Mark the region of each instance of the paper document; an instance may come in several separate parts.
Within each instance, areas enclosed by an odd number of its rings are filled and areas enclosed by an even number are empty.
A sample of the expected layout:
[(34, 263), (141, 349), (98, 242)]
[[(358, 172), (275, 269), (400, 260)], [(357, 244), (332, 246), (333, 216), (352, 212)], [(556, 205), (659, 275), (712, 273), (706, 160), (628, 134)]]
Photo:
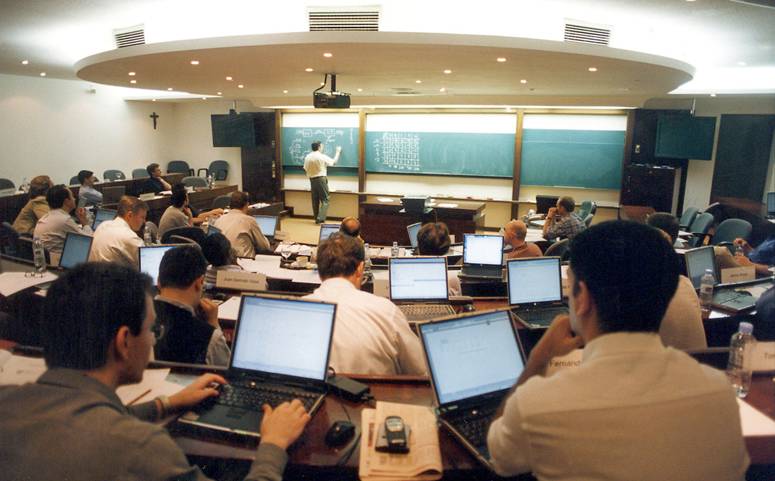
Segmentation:
[(143, 376), (143, 380), (139, 383), (119, 387), (115, 392), (125, 405), (135, 404), (149, 401), (159, 396), (164, 395), (169, 396), (175, 394), (183, 388), (181, 385), (167, 381), (166, 379), (170, 372), (170, 369), (145, 369)]
[(219, 305), (218, 310), (218, 315), (219, 319), (227, 320), (236, 321), (238, 317), (241, 297), (239, 296), (233, 296), (226, 301)]
[(260, 208), (268, 207), (270, 204), (266, 203), (262, 203), (260, 202), (258, 203), (252, 204), (248, 207), (257, 209)]
[[(312, 247), (307, 245), (297, 244), (290, 244), (290, 251), (292, 255), (311, 256), (312, 254)], [(283, 249), (289, 245), (287, 244), (279, 244), (276, 248), (274, 252), (280, 255)]]
[(737, 399), (740, 411), (740, 415), (742, 428), (742, 433), (744, 437), (753, 436), (771, 436), (775, 435), (775, 421), (764, 414), (743, 400)]
[(31, 276), (26, 272), (8, 272), (0, 274), (0, 294), (6, 297), (10, 296), (23, 290), (28, 288), (53, 281), (57, 279), (57, 275), (50, 272), (46, 272), (41, 276)]
[(10, 351), (0, 350), (0, 385), (19, 385), (34, 382), (47, 370), (44, 359), (13, 355)]

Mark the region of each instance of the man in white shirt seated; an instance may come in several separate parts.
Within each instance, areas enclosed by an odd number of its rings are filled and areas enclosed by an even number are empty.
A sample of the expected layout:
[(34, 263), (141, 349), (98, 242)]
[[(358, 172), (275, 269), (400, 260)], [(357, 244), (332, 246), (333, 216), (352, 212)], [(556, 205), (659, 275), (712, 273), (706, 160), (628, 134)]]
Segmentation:
[(305, 157), (303, 167), (310, 181), (312, 206), (316, 224), (323, 223), (326, 218), (329, 202), (329, 194), (327, 178), (327, 167), (332, 166), (338, 161), (341, 153), (341, 147), (336, 147), (336, 151), (334, 159), (324, 154), (325, 146), (321, 141), (316, 141), (311, 144), (311, 152)]
[(181, 227), (190, 227), (202, 224), (204, 221), (213, 216), (222, 215), (223, 209), (215, 209), (208, 211), (201, 212), (195, 218), (189, 205), (188, 193), (185, 184), (179, 183), (172, 186), (171, 204), (164, 212), (159, 222), (158, 231), (159, 238), (162, 238), (167, 231)]
[(49, 253), (57, 256), (61, 255), (66, 237), (67, 232), (90, 235), (92, 230), (88, 223), (88, 217), (84, 208), (77, 208), (75, 212), (78, 219), (77, 224), (70, 214), (76, 207), (76, 201), (70, 189), (63, 185), (57, 185), (47, 190), (46, 199), (50, 209), (48, 213), (39, 219), (32, 237), (40, 239), (44, 247)]
[(119, 200), (117, 216), (114, 220), (102, 222), (98, 227), (95, 233), (89, 258), (90, 261), (96, 261), (117, 262), (138, 268), (139, 247), (145, 244), (138, 234), (145, 223), (148, 210), (148, 204), (134, 196), (124, 196)]
[(412, 331), (403, 313), (389, 300), (360, 290), (364, 266), (364, 249), (361, 241), (341, 233), (336, 233), (318, 246), (317, 255), (318, 272), (324, 283), (306, 298), (337, 303), (335, 326), (332, 343), (330, 364), (336, 372), (347, 373), (392, 375), (399, 374), (425, 374), (427, 371), (420, 341)]
[[(532, 351), (523, 372), (489, 429), (488, 448), (497, 473), (509, 475), (531, 471), (540, 480), (679, 480), (743, 480), (749, 461), (743, 439), (736, 397), (724, 373), (699, 363), (683, 352), (664, 346), (656, 332), (678, 282), (679, 262), (671, 244), (655, 228), (631, 222), (609, 220), (578, 234), (572, 244), (568, 277), (571, 287), (569, 316), (558, 316)], [(567, 354), (585, 344), (581, 366), (561, 370), (549, 377), (543, 375), (551, 358)]]
[(218, 219), (214, 224), (230, 242), (238, 257), (254, 258), (258, 252), (271, 253), (269, 242), (262, 232), (254, 217), (247, 214), (249, 210), (249, 198), (247, 193), (239, 191), (231, 192), (230, 205), (230, 211)]
[[(451, 240), (448, 228), (446, 224), (441, 221), (436, 223), (427, 223), (422, 226), (418, 232), (417, 237), (417, 254), (423, 256), (446, 256), (451, 245)], [(460, 296), (462, 292), (460, 280), (458, 276), (458, 271), (448, 271), (448, 294), (451, 296)]]
[(92, 171), (86, 170), (81, 170), (78, 174), (78, 180), (80, 184), (79, 193), (79, 199), (83, 199), (86, 203), (85, 206), (98, 205), (102, 204), (103, 198), (103, 194), (94, 188), (94, 184), (96, 183), (97, 179)]

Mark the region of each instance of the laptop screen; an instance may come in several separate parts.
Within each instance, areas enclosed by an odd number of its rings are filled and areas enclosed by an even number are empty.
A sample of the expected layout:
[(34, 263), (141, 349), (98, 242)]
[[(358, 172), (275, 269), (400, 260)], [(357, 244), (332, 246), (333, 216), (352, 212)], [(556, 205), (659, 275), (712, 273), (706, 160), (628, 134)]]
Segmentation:
[(169, 250), (179, 246), (177, 245), (163, 245), (159, 246), (143, 246), (139, 248), (139, 270), (144, 273), (148, 274), (152, 279), (153, 285), (156, 286), (157, 284), (159, 272), (159, 267), (164, 254)]
[(277, 216), (255, 215), (252, 217), (254, 217), (262, 232), (266, 237), (273, 237), (277, 229), (278, 218)]
[(524, 368), (524, 362), (508, 311), (503, 310), (421, 325), (420, 330), (436, 394), (440, 405), (511, 388), (517, 380)]
[(562, 297), (560, 259), (556, 257), (545, 257), (543, 258), (534, 258), (510, 260), (507, 265), (509, 302), (511, 305), (531, 303), (561, 301)]
[(464, 264), (502, 265), (503, 251), (503, 237), (498, 235), (464, 234)]
[(767, 210), (769, 215), (775, 214), (775, 192), (768, 192), (767, 195)]
[(418, 222), (407, 226), (407, 231), (410, 242), (410, 244), (413, 249), (417, 249), (418, 243), (418, 234), (422, 225), (422, 224)]
[(686, 265), (687, 275), (691, 281), (695, 289), (700, 289), (701, 279), (704, 274), (706, 269), (711, 269), (714, 273), (715, 278), (715, 256), (713, 246), (707, 246), (685, 251), (684, 256)]
[(329, 238), (333, 234), (340, 230), (340, 224), (320, 224), (319, 240), (318, 245)]
[(416, 300), (437, 300), (444, 301), (448, 300), (447, 271), (447, 266), (445, 257), (411, 257), (407, 258), (389, 258), (389, 275), (390, 297), (393, 301)]
[(95, 232), (97, 228), (102, 222), (115, 219), (118, 211), (106, 209), (97, 209), (92, 227)]
[(222, 234), (222, 231), (218, 228), (211, 224), (208, 225), (208, 230), (207, 234), (208, 236), (214, 234), (219, 233), (217, 234)]
[(60, 267), (68, 269), (72, 268), (79, 264), (87, 262), (93, 238), (90, 236), (71, 233), (67, 233), (65, 243), (59, 263)]
[(244, 296), (242, 300), (234, 342), (231, 367), (236, 368), (324, 381), (326, 377), (335, 313), (335, 305), (298, 299), (285, 299), (250, 296)]

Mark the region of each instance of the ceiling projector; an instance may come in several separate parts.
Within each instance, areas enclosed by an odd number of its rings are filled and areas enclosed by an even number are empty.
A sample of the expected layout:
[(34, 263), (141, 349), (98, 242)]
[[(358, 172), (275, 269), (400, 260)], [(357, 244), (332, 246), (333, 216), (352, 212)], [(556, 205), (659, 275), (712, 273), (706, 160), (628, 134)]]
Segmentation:
[(350, 107), (351, 103), (351, 99), (349, 93), (340, 92), (336, 91), (336, 74), (330, 74), (331, 78), (331, 91), (327, 92), (320, 92), (327, 82), (329, 74), (325, 74), (324, 84), (313, 92), (313, 104), (314, 108), (324, 108), (345, 109)]

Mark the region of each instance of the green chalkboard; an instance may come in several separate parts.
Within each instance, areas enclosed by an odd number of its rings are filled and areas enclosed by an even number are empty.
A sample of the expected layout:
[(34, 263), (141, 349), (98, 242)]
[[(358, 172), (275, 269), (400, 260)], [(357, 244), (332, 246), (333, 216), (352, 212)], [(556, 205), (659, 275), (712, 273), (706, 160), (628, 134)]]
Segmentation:
[(625, 138), (625, 131), (558, 130), (524, 129), (523, 140), (520, 184), (525, 185), (554, 186), (564, 186), (603, 189), (620, 189)]
[(303, 166), (305, 156), (311, 151), (311, 143), (318, 140), (326, 144), (325, 151), (327, 155), (334, 156), (336, 146), (342, 146), (342, 152), (337, 167), (344, 167), (357, 168), (359, 161), (359, 141), (358, 128), (336, 127), (282, 127), (282, 162), (284, 166)]
[(379, 131), (366, 131), (366, 172), (473, 176), (486, 177), (503, 177), (508, 178), (513, 176), (514, 150), (514, 134), (474, 133), (387, 132)]

